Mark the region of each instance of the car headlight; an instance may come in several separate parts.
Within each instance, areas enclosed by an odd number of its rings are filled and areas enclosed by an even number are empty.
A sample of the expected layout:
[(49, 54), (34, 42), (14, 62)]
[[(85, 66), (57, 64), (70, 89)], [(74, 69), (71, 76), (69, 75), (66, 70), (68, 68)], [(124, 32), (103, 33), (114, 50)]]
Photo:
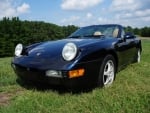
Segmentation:
[(77, 53), (77, 46), (73, 43), (67, 43), (64, 47), (62, 51), (62, 55), (63, 57), (66, 61), (70, 61), (74, 59), (76, 57)]
[(15, 56), (21, 56), (21, 54), (23, 50), (23, 45), (21, 44), (17, 44), (15, 48)]

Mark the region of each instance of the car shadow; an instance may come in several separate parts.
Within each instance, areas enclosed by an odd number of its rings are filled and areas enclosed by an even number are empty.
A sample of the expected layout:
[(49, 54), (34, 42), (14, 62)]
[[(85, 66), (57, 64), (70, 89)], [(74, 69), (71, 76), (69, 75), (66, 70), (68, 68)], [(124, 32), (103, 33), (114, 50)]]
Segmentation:
[(88, 93), (93, 91), (96, 87), (97, 86), (83, 87), (71, 88), (58, 85), (53, 85), (42, 83), (38, 84), (40, 83), (30, 82), (24, 81), (18, 78), (17, 77), (16, 81), (20, 86), (28, 90), (34, 90), (32, 89), (36, 90), (35, 89), (38, 91), (43, 91), (41, 92), (48, 91), (53, 91), (58, 93), (59, 94), (63, 94), (68, 93), (75, 94)]

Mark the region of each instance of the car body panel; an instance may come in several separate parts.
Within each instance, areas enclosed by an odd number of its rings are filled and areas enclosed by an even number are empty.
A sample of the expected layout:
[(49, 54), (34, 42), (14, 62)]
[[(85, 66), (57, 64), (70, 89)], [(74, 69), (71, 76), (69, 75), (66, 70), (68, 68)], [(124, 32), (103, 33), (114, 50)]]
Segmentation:
[[(17, 57), (15, 56), (12, 61), (12, 66), (14, 70), (18, 76), (24, 79), (28, 78), (29, 80), (28, 81), (32, 80), (35, 81), (41, 82), (43, 81), (47, 83), (53, 84), (66, 85), (73, 86), (73, 85), (77, 86), (81, 86), (85, 85), (85, 86), (96, 83), (97, 80), (99, 75), (99, 70), (103, 60), (106, 55), (111, 54), (114, 56), (116, 61), (117, 67), (116, 71), (118, 71), (128, 64), (135, 61), (138, 47), (142, 50), (141, 45), (141, 41), (137, 37), (131, 38), (125, 38), (121, 37), (121, 31), (123, 27), (119, 25), (106, 25), (109, 26), (117, 26), (119, 30), (118, 34), (119, 35), (115, 38), (111, 36), (104, 36), (96, 37), (92, 36), (86, 37), (83, 36), (79, 38), (68, 38), (60, 40), (44, 42), (28, 46), (25, 47), (24, 52), (21, 57)], [(62, 51), (65, 44), (70, 43), (70, 42), (75, 44), (78, 48), (78, 52), (76, 56), (73, 60), (69, 61), (64, 60), (62, 56)], [(74, 78), (70, 79), (68, 76), (68, 71), (76, 69), (80, 69), (80, 68), (84, 68), (85, 72), (84, 76), (78, 78)], [(54, 70), (61, 71), (62, 73), (62, 78), (48, 77), (44, 74), (48, 70)], [(88, 27), (92, 27), (94, 26), (90, 26)]]

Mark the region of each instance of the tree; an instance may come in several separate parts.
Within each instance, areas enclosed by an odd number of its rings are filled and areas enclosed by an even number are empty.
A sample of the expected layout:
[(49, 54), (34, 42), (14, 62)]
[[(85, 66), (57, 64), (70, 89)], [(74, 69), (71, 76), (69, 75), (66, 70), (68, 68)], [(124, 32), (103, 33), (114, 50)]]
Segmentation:
[(150, 37), (150, 27), (145, 27), (141, 29), (141, 36), (146, 37)]
[(59, 39), (64, 38), (69, 35), (77, 29), (79, 27), (73, 26), (59, 26), (51, 23), (47, 23), (40, 21), (20, 21), (18, 17), (8, 18), (4, 17), (3, 20), (0, 20), (0, 57), (8, 56), (12, 56), (14, 52), (14, 47), (15, 49), (16, 44), (21, 43), (25, 44), (23, 45), (28, 45), (39, 42), (50, 40), (55, 40)]

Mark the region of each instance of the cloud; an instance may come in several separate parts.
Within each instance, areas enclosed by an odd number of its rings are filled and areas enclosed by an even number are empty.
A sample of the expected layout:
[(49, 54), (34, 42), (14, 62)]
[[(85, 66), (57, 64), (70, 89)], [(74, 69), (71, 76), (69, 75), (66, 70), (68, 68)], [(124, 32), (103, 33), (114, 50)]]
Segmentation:
[[(138, 18), (139, 19), (143, 17), (149, 17), (150, 15), (150, 9), (146, 9), (144, 10), (139, 10), (132, 12), (128, 12), (124, 13), (116, 14), (115, 18), (118, 19), (131, 19)], [(144, 12), (144, 13), (143, 14), (143, 12)]]
[(103, 17), (99, 17), (98, 19), (98, 23), (104, 24), (108, 24), (111, 23), (111, 20), (107, 18)]
[(65, 18), (61, 20), (61, 23), (64, 25), (69, 24), (70, 25), (74, 25), (74, 23), (78, 22), (80, 18), (79, 16), (70, 16), (69, 18)]
[(24, 13), (28, 12), (30, 7), (29, 4), (23, 3), (22, 5), (17, 7), (17, 12), (20, 13)]
[(121, 24), (123, 23), (124, 25), (137, 26), (145, 26), (150, 24), (147, 20), (149, 19), (150, 15), (150, 8), (148, 4), (150, 4), (150, 1), (148, 0), (125, 0), (127, 1), (119, 0), (113, 0), (109, 8), (109, 13), (113, 15), (112, 19), (116, 20), (116, 21), (121, 23)]
[[(99, 7), (99, 13), (97, 13), (97, 11), (92, 10), (92, 7), (90, 10), (90, 12), (85, 12), (89, 10), (85, 10), (82, 14), (80, 13), (79, 12), (80, 18), (76, 15), (62, 20), (61, 22), (66, 25), (68, 24), (72, 24), (80, 26), (84, 26), (96, 24), (120, 24), (126, 26), (141, 27), (149, 25), (150, 15), (150, 10), (149, 3), (150, 5), (150, 0), (125, 0), (127, 1), (119, 0), (112, 0), (109, 4), (108, 1), (100, 0), (63, 0), (62, 6), (61, 4), (62, 9), (69, 10), (82, 10), (95, 6), (96, 7), (95, 5), (102, 3), (101, 6), (103, 7)], [(92, 3), (93, 1), (94, 5)], [(83, 14), (84, 13), (86, 14)]]
[(133, 11), (141, 7), (141, 5), (139, 1), (140, 0), (113, 0), (112, 2), (111, 9), (114, 11), (122, 11), (126, 10)]
[(139, 10), (135, 12), (135, 16), (139, 17), (143, 16), (142, 17), (146, 16), (150, 16), (150, 9), (147, 9), (143, 10)]
[[(148, 17), (144, 17), (140, 18), (145, 22), (148, 22), (149, 24), (150, 20), (150, 16), (146, 16)], [(149, 25), (148, 23), (147, 25)]]
[(16, 0), (0, 0), (0, 18), (7, 17), (17, 16), (21, 14), (27, 13), (28, 12), (30, 8), (29, 4), (25, 3), (24, 3), (20, 5), (21, 4), (16, 4)]
[(143, 1), (139, 0), (125, 0), (127, 1), (119, 0), (113, 0), (110, 7), (110, 10), (116, 12), (133, 12), (139, 10), (143, 10), (150, 9), (149, 5), (150, 3), (150, 1), (148, 0), (141, 0)]
[(82, 10), (86, 9), (90, 7), (92, 7), (102, 2), (104, 0), (63, 0), (63, 3), (61, 4), (61, 8), (65, 10)]
[(93, 16), (93, 14), (91, 13), (87, 13), (86, 16), (88, 19), (92, 18)]

